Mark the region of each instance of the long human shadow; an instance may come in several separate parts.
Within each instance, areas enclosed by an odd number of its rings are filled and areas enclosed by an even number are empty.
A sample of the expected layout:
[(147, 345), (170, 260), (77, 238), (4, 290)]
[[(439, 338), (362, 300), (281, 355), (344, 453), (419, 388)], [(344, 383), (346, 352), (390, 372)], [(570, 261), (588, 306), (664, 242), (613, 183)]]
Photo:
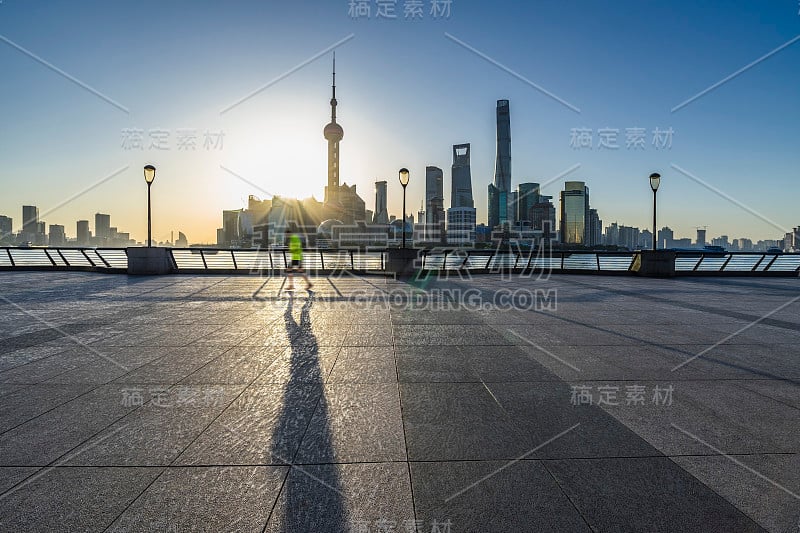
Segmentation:
[[(281, 414), (273, 435), (272, 455), (278, 461), (291, 465), (272, 519), (266, 531), (345, 531), (349, 526), (345, 501), (336, 465), (320, 465), (332, 461), (335, 456), (328, 405), (325, 393), (325, 376), (319, 358), (319, 347), (312, 329), (310, 314), (315, 294), (309, 291), (309, 296), (302, 307), (299, 324), (293, 316), (294, 297), (291, 293), (284, 316), (286, 330), (291, 346), (289, 378), (284, 389)], [(307, 466), (295, 462), (314, 463)]]

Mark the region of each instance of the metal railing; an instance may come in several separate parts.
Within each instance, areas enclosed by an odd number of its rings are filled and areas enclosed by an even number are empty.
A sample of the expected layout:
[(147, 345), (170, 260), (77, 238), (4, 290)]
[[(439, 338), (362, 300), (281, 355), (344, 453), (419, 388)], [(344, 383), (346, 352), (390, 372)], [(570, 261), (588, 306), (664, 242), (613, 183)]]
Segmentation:
[[(420, 251), (418, 268), (429, 271), (457, 271), (462, 270), (485, 273), (505, 271), (547, 271), (555, 273), (584, 273), (623, 274), (631, 272), (637, 252), (547, 251), (504, 251), (452, 249)], [(724, 252), (676, 251), (676, 275), (730, 274), (735, 275), (800, 275), (800, 253)]]
[(21, 269), (111, 271), (126, 272), (128, 263), (126, 248), (114, 248), (40, 247), (0, 247), (0, 270)]
[[(206, 271), (219, 272), (225, 271), (236, 272), (257, 272), (286, 270), (291, 264), (291, 255), (287, 249), (230, 249), (188, 248), (188, 249), (171, 249), (172, 257), (178, 272), (191, 272)], [(328, 250), (304, 250), (303, 259), (303, 268), (312, 271), (323, 271), (384, 272), (386, 263), (386, 251)]]
[[(452, 249), (418, 250), (415, 268), (424, 271), (488, 273), (499, 272), (531, 272), (617, 274), (631, 273), (636, 252), (550, 251), (507, 251)], [(0, 270), (81, 270), (125, 273), (127, 269), (127, 254), (125, 248), (34, 247), (30, 248), (0, 247)], [(800, 253), (726, 252), (676, 251), (676, 275), (773, 275), (800, 276)], [(286, 249), (246, 249), (172, 248), (170, 252), (177, 273), (254, 273), (286, 270), (291, 264), (291, 255)], [(303, 268), (317, 272), (348, 271), (359, 273), (386, 273), (389, 251), (327, 250), (312, 249), (304, 252)]]

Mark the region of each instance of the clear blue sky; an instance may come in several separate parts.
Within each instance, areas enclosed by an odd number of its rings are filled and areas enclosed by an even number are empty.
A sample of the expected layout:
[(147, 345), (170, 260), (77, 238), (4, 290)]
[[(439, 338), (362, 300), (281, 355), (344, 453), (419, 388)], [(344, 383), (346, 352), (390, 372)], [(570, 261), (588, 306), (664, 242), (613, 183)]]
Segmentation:
[[(43, 213), (123, 167), (128, 169), (42, 218), (49, 223), (62, 223), (74, 237), (76, 219), (92, 219), (96, 211), (112, 213), (112, 224), (144, 239), (146, 190), (140, 168), (148, 162), (159, 167), (154, 190), (154, 238), (167, 239), (171, 230), (183, 230), (192, 242), (213, 242), (223, 209), (243, 207), (248, 194), (322, 197), (326, 173), (326, 146), (321, 132), (329, 117), (330, 54), (323, 56), (222, 115), (220, 111), (349, 35), (355, 36), (337, 48), (339, 119), (346, 133), (341, 147), (343, 181), (356, 184), (369, 209), (374, 205), (373, 181), (388, 179), (390, 213), (399, 214), (401, 198), (396, 169), (406, 165), (412, 172), (408, 206), (415, 213), (423, 196), (424, 166), (435, 165), (445, 169), (447, 206), (452, 143), (472, 142), (472, 176), (479, 221), (486, 219), (486, 189), (494, 170), (494, 105), (500, 97), (511, 100), (513, 182), (546, 181), (579, 163), (581, 167), (544, 190), (556, 197), (565, 179), (585, 180), (603, 221), (648, 227), (651, 215), (650, 171), (663, 173), (658, 225), (670, 225), (678, 235), (694, 236), (694, 226), (707, 225), (710, 236), (779, 238), (781, 231), (670, 167), (674, 164), (785, 228), (800, 224), (797, 207), (800, 160), (796, 131), (800, 114), (800, 41), (792, 44), (676, 112), (671, 109), (800, 34), (798, 0), (706, 2), (621, 0), (616, 2), (582, 1), (497, 2), (453, 0), (449, 19), (434, 19), (425, 0), (423, 21), (403, 19), (404, 0), (397, 0), (397, 20), (377, 19), (374, 0), (370, 18), (348, 17), (348, 0), (277, 2), (109, 2), (4, 0), (0, 5), (0, 34), (127, 109), (123, 111), (48, 68), (6, 42), (0, 42), (0, 61), (3, 67), (0, 212), (21, 223), (21, 204), (36, 204)], [(446, 37), (446, 32), (581, 110), (576, 112)], [(144, 150), (122, 148), (123, 129), (144, 129)], [(572, 128), (591, 128), (594, 149), (570, 147)], [(645, 149), (625, 149), (627, 127), (647, 129)], [(197, 150), (177, 151), (178, 129), (197, 129)], [(617, 129), (619, 149), (599, 150), (597, 129)], [(653, 128), (674, 130), (671, 149), (657, 150), (651, 143)], [(150, 149), (149, 129), (169, 131), (168, 150)], [(224, 132), (223, 148), (204, 149), (204, 131)], [(259, 191), (220, 168), (220, 164), (259, 186)]]

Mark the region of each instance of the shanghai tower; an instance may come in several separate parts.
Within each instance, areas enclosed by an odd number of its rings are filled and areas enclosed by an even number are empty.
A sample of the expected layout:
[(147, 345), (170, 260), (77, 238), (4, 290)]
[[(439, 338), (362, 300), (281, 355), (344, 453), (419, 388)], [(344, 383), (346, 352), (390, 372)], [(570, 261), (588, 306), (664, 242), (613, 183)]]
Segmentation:
[(494, 184), (500, 192), (505, 192), (507, 193), (511, 191), (511, 140), (509, 100), (498, 100), (496, 110), (497, 132), (496, 165)]
[(511, 141), (509, 100), (497, 100), (496, 119), (497, 125), (496, 136), (496, 169), (493, 183), (489, 187), (489, 225), (493, 227), (500, 224), (513, 223), (513, 209), (509, 204), (511, 200)]

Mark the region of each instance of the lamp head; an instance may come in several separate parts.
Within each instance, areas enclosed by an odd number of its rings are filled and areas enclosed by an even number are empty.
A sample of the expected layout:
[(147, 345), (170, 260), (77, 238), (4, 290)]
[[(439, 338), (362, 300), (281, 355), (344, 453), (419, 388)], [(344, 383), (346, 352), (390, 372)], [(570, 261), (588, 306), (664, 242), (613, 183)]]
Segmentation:
[(404, 188), (408, 185), (409, 181), (409, 173), (408, 169), (404, 168), (401, 168), (399, 172), (399, 180), (401, 184)]
[(152, 165), (146, 165), (144, 168), (144, 177), (147, 184), (150, 185), (154, 181), (156, 172), (156, 168)]
[(652, 173), (649, 178), (651, 187), (654, 192), (658, 190), (660, 183), (661, 179), (661, 175), (657, 173)]

